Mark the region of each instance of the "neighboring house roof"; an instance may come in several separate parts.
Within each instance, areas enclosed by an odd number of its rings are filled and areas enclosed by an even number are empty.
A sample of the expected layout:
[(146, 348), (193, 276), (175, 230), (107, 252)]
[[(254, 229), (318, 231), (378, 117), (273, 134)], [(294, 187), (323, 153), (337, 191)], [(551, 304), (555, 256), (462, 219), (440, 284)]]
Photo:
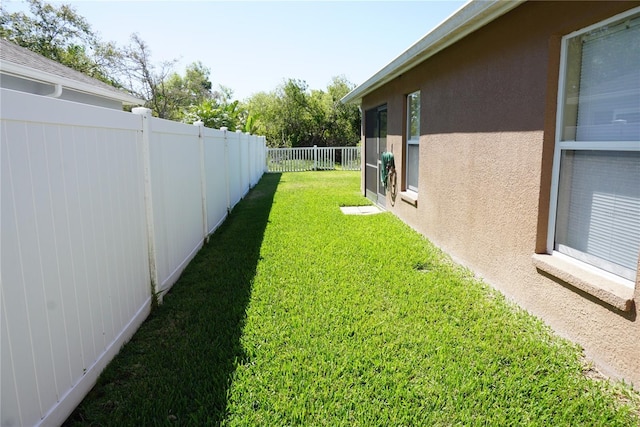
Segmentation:
[(526, 0), (471, 0), (455, 12), (448, 18), (371, 77), (342, 98), (343, 103), (360, 103), (363, 97), (421, 63), (427, 59), (518, 6)]
[(139, 99), (127, 93), (96, 79), (79, 72), (6, 40), (0, 38), (0, 73), (48, 84), (60, 85), (64, 88), (113, 100), (119, 101), (125, 104), (138, 105), (144, 104), (144, 100)]

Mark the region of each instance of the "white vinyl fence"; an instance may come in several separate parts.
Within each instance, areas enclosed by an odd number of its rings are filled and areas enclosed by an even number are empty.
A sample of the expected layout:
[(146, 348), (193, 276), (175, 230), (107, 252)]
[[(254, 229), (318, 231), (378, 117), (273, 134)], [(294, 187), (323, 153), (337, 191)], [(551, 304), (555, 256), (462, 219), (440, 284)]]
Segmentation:
[(315, 147), (279, 148), (267, 148), (267, 172), (291, 172), (321, 170), (336, 170), (339, 163), (342, 170), (360, 170), (361, 166), (360, 147)]
[(103, 369), (149, 314), (153, 291), (161, 297), (167, 292), (210, 233), (222, 223), (230, 210), (263, 175), (265, 162), (265, 138), (152, 118), (148, 109), (137, 109), (134, 114), (1, 89), (0, 96), (1, 219), (0, 332), (1, 397), (0, 426), (60, 425), (90, 389)]

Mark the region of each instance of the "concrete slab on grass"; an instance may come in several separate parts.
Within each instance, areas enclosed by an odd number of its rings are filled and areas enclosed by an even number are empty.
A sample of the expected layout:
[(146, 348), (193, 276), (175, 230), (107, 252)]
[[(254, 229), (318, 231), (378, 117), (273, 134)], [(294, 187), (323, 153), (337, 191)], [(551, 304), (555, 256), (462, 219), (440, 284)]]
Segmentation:
[(340, 207), (341, 211), (346, 215), (370, 215), (380, 213), (383, 211), (376, 206), (350, 206)]

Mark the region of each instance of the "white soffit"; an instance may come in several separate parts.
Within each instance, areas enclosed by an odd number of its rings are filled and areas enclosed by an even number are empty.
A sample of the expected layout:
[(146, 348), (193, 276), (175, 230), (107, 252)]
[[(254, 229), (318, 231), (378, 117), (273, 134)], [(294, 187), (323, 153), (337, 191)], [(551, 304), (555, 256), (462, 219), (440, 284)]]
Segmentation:
[(366, 95), (402, 74), (444, 49), (520, 5), (527, 0), (471, 0), (459, 9), (383, 68), (363, 83), (342, 98), (343, 103), (361, 103), (362, 98)]
[(0, 62), (0, 71), (6, 74), (43, 83), (55, 85), (62, 85), (63, 88), (119, 101), (127, 104), (136, 105), (141, 105), (145, 102), (124, 92), (119, 91), (115, 88), (112, 90), (105, 89), (97, 86), (38, 70), (21, 64), (17, 64), (4, 60)]

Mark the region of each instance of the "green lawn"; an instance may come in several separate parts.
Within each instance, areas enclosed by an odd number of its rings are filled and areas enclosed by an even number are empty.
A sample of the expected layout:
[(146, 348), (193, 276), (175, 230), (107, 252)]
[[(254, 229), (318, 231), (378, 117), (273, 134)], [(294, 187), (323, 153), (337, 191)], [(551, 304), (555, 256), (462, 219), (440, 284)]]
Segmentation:
[(368, 204), (359, 191), (359, 172), (309, 172), (267, 175), (238, 206), (186, 270), (178, 283), (100, 378), (99, 382), (66, 424), (85, 425), (372, 426), (532, 425), (543, 426), (638, 426), (639, 396), (627, 386), (585, 378), (579, 348), (557, 337), (539, 321), (514, 306), (450, 260), (390, 213), (368, 216), (343, 216), (339, 206)]

